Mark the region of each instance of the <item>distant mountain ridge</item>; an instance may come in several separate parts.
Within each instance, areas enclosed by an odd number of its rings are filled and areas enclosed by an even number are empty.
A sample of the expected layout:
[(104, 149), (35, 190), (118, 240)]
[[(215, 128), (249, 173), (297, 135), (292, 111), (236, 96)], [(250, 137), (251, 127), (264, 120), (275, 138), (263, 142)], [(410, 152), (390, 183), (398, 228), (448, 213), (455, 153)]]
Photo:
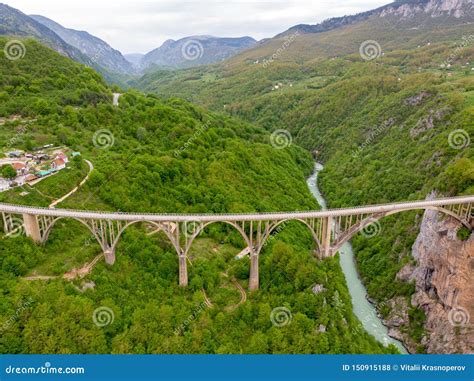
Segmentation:
[(141, 61), (141, 66), (145, 68), (153, 66), (164, 68), (185, 68), (214, 63), (227, 59), (235, 55), (256, 45), (257, 41), (251, 37), (226, 38), (209, 36), (191, 36), (180, 39), (176, 41), (171, 39), (166, 41), (158, 48), (151, 51), (144, 56)]
[(6, 35), (35, 38), (61, 54), (100, 71), (108, 80), (121, 82), (122, 76), (135, 75), (150, 67), (170, 69), (185, 68), (214, 63), (227, 59), (257, 44), (256, 40), (250, 37), (227, 38), (208, 36), (195, 36), (185, 37), (178, 40), (168, 40), (159, 47), (146, 54), (130, 54), (124, 55), (101, 39), (87, 32), (67, 28), (48, 18), (40, 15), (27, 15), (16, 9), (0, 2), (0, 35)]
[(114, 49), (104, 41), (99, 38), (92, 35), (87, 32), (66, 28), (52, 20), (40, 15), (31, 15), (29, 16), (53, 31), (67, 43), (72, 46), (78, 49), (92, 60), (101, 66), (113, 72), (124, 74), (130, 74), (134, 72), (133, 66), (125, 59), (119, 51)]
[(320, 33), (330, 31), (337, 28), (357, 23), (368, 19), (373, 16), (377, 17), (386, 18), (393, 16), (397, 17), (402, 21), (408, 21), (419, 16), (426, 20), (415, 20), (419, 23), (431, 18), (434, 22), (437, 17), (447, 16), (459, 19), (465, 17), (472, 21), (472, 12), (474, 9), (474, 0), (400, 0), (372, 10), (353, 15), (331, 18), (315, 25), (305, 24), (296, 25), (283, 32), (274, 37), (280, 37), (297, 32), (300, 33)]
[(140, 69), (141, 67), (141, 61), (145, 54), (141, 53), (128, 53), (130, 54), (125, 54), (123, 55), (125, 59), (137, 69)]
[(78, 49), (68, 44), (53, 31), (20, 11), (0, 2), (0, 35), (12, 35), (22, 37), (33, 37), (59, 53), (76, 61), (87, 65), (96, 68), (93, 61)]

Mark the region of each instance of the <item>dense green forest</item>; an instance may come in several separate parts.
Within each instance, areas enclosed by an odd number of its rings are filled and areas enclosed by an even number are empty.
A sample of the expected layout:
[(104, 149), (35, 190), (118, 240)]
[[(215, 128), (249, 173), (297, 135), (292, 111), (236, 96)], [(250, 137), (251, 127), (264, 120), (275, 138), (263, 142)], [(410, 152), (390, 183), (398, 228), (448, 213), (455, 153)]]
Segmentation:
[[(162, 234), (150, 235), (147, 225), (127, 229), (118, 247), (116, 264), (108, 267), (102, 260), (86, 278), (67, 281), (61, 275), (92, 260), (101, 251), (86, 229), (77, 222), (61, 220), (54, 228), (47, 243), (41, 247), (24, 237), (0, 237), (0, 353), (396, 353), (395, 347), (385, 348), (365, 332), (353, 314), (351, 301), (337, 257), (323, 261), (315, 260), (311, 236), (290, 224), (264, 248), (260, 264), (261, 290), (248, 294), (246, 303), (239, 304), (240, 296), (233, 281), (247, 289), (249, 266), (248, 259), (236, 260), (235, 256), (244, 246), (237, 234), (224, 226), (216, 225), (204, 232), (191, 251), (190, 286), (185, 289), (178, 287), (178, 257)], [(5, 149), (26, 149), (45, 144), (63, 145), (79, 152), (95, 166), (88, 182), (59, 207), (159, 212), (235, 212), (313, 209), (318, 208), (305, 185), (305, 178), (312, 171), (313, 161), (308, 151), (295, 145), (277, 150), (270, 143), (270, 135), (266, 129), (222, 114), (208, 112), (185, 101), (171, 98), (166, 100), (129, 90), (121, 96), (119, 108), (112, 105), (112, 90), (94, 70), (72, 62), (33, 40), (25, 40), (25, 58), (12, 62), (0, 55), (0, 117), (7, 118), (0, 126), (0, 144)], [(0, 193), (0, 201), (45, 206), (78, 184), (87, 172), (86, 164), (77, 158), (71, 168), (41, 182), (35, 190), (23, 189)], [(288, 311), (286, 324), (272, 324), (272, 311), (278, 307)], [(47, 275), (52, 279), (30, 281), (25, 276)], [(311, 291), (315, 283), (324, 286), (319, 294)], [(204, 303), (206, 294), (211, 301), (212, 307)], [(0, 38), (1, 50), (8, 39)], [(109, 320), (104, 322), (100, 310)]]
[[(289, 131), (295, 142), (312, 152), (325, 167), (320, 177), (320, 186), (330, 207), (354, 206), (405, 200), (421, 200), (429, 195), (450, 196), (474, 193), (474, 149), (470, 141), (474, 135), (474, 80), (473, 75), (474, 49), (471, 42), (473, 27), (465, 24), (456, 26), (440, 25), (430, 30), (425, 24), (423, 32), (397, 27), (397, 34), (381, 22), (372, 20), (331, 32), (296, 36), (287, 49), (268, 65), (261, 62), (284, 44), (284, 38), (277, 38), (221, 64), (171, 72), (163, 71), (151, 72), (132, 84), (165, 97), (179, 96), (261, 126), (270, 131), (281, 129)], [(369, 239), (359, 234), (353, 241), (359, 269), (370, 296), (382, 305), (395, 296), (405, 296), (409, 302), (415, 286), (397, 281), (396, 274), (405, 264), (412, 262), (411, 249), (418, 234), (422, 211), (393, 216), (382, 220), (381, 233)], [(364, 60), (359, 53), (359, 44), (375, 35), (383, 50), (375, 60)], [(423, 311), (417, 310), (411, 317), (410, 326), (405, 328), (417, 342), (422, 335), (415, 333), (423, 320)]]

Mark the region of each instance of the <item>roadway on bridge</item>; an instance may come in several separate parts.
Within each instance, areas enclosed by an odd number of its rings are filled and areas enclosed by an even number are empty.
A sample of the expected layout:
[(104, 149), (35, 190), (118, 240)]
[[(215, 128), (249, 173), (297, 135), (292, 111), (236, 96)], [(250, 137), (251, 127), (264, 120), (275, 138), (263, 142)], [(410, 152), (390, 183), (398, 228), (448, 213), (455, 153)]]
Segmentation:
[(188, 222), (193, 221), (206, 222), (229, 221), (260, 221), (294, 219), (334, 217), (345, 216), (357, 214), (368, 214), (421, 209), (429, 207), (440, 207), (458, 204), (469, 204), (474, 203), (474, 196), (462, 196), (426, 201), (419, 201), (403, 202), (338, 209), (330, 209), (323, 211), (306, 211), (236, 214), (157, 214), (90, 211), (63, 209), (54, 209), (6, 204), (0, 204), (0, 212), (16, 214), (26, 214), (59, 217), (67, 217), (89, 219), (97, 219), (127, 221), (180, 222)]

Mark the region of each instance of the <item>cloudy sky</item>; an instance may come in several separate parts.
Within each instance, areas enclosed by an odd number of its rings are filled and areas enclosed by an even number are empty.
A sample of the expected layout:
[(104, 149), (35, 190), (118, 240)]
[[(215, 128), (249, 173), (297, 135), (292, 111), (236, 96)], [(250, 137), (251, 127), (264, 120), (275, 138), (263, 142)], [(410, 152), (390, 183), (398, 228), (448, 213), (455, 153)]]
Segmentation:
[(234, 37), (247, 35), (259, 39), (273, 36), (298, 23), (317, 23), (327, 18), (352, 14), (375, 8), (390, 2), (390, 0), (230, 0), (116, 0), (2, 0), (9, 5), (27, 14), (41, 14), (69, 28), (84, 30), (99, 37), (124, 53), (147, 52), (159, 46), (169, 38), (175, 39), (192, 35), (208, 35)]

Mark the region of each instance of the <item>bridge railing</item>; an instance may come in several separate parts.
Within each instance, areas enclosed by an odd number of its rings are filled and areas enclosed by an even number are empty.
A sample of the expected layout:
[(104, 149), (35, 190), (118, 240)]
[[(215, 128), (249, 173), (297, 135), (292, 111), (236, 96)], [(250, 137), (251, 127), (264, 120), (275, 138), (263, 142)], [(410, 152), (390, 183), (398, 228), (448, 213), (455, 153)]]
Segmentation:
[(429, 206), (442, 206), (471, 203), (474, 203), (474, 196), (460, 196), (433, 200), (411, 201), (393, 202), (393, 203), (330, 209), (323, 211), (319, 210), (301, 211), (275, 212), (235, 213), (218, 213), (214, 214), (206, 213), (202, 214), (196, 213), (184, 214), (186, 213), (150, 213), (116, 212), (67, 209), (53, 209), (45, 207), (35, 207), (20, 205), (0, 203), (0, 212), (16, 214), (49, 215), (47, 216), (107, 219), (121, 220), (141, 220), (170, 221), (170, 220), (182, 222), (189, 221), (202, 221), (231, 220), (235, 221), (242, 220), (255, 220), (297, 218), (316, 218), (340, 216), (362, 213), (369, 213), (391, 211), (401, 209), (419, 209)]

